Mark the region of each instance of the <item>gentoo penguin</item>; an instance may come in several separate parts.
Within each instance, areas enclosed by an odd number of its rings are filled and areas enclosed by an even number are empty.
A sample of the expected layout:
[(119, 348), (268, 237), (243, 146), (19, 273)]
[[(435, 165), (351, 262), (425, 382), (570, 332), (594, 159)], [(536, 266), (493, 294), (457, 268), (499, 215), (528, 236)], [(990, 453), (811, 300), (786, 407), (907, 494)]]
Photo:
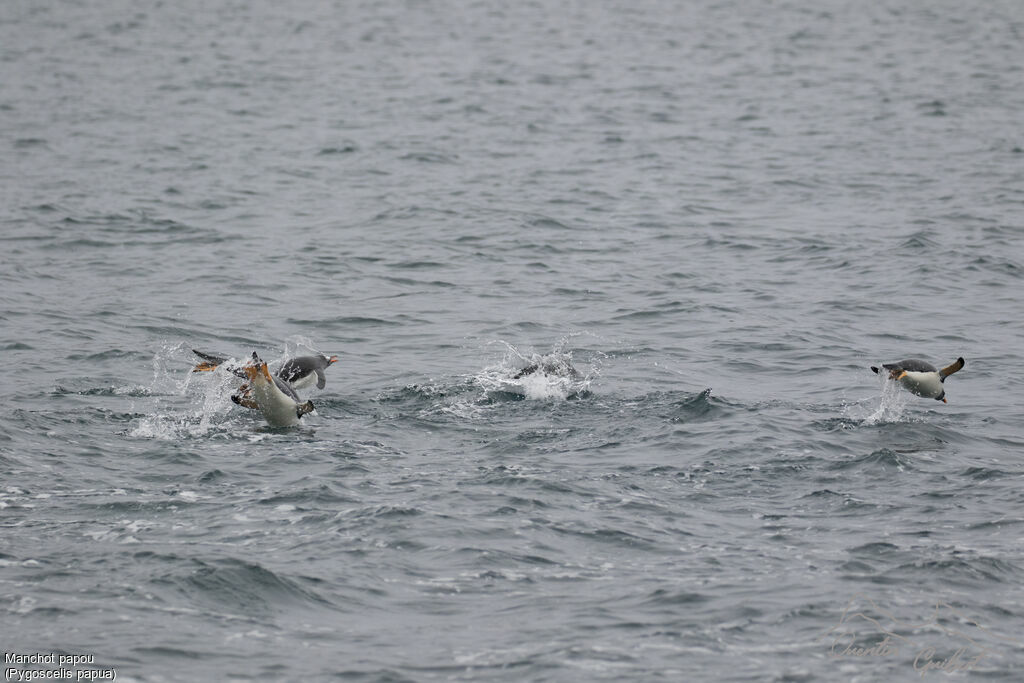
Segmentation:
[(302, 356), (287, 360), (274, 374), (288, 383), (295, 390), (303, 389), (313, 384), (315, 378), (317, 388), (322, 390), (325, 386), (326, 382), (324, 370), (338, 360), (337, 356), (325, 356), (321, 354), (314, 356)]
[[(286, 360), (274, 374), (281, 379), (285, 381), (295, 390), (304, 389), (312, 385), (315, 377), (317, 389), (325, 388), (326, 380), (324, 370), (332, 364), (338, 361), (337, 356), (327, 356), (319, 354), (314, 356), (301, 356)], [(193, 352), (203, 360), (193, 367), (193, 372), (211, 371), (226, 362), (228, 358), (205, 353), (193, 349)], [(232, 370), (237, 376), (245, 376), (242, 371), (237, 368)]]
[(511, 379), (521, 379), (528, 376), (539, 373), (546, 375), (557, 377), (562, 377), (573, 380), (578, 380), (582, 378), (581, 373), (577, 370), (568, 362), (562, 359), (552, 359), (548, 358), (535, 363), (531, 363), (517, 372)]
[(295, 426), (303, 415), (313, 411), (314, 407), (310, 400), (300, 404), (298, 396), (287, 382), (270, 374), (267, 364), (260, 359), (254, 351), (251, 363), (242, 367), (249, 384), (249, 397), (256, 405), (270, 425), (276, 427)]
[[(315, 381), (318, 389), (323, 389), (326, 384), (325, 369), (338, 360), (337, 356), (325, 356), (321, 354), (314, 356), (303, 356), (289, 359), (274, 373), (275, 377), (287, 383), (294, 392), (308, 388)], [(193, 352), (203, 360), (193, 368), (193, 372), (212, 371), (229, 360), (228, 358), (205, 353), (193, 349)], [(258, 409), (258, 405), (251, 395), (249, 384), (243, 384), (231, 397), (232, 401), (241, 406), (252, 409)], [(244, 368), (234, 367), (230, 372), (245, 379)]]
[[(963, 368), (966, 362), (960, 356), (955, 362), (940, 370), (925, 361), (910, 359), (882, 365), (884, 369), (889, 370), (889, 379), (899, 381), (903, 387), (912, 393), (927, 398), (933, 398), (946, 403), (944, 385), (945, 378)], [(872, 372), (880, 373), (879, 367), (871, 366)]]

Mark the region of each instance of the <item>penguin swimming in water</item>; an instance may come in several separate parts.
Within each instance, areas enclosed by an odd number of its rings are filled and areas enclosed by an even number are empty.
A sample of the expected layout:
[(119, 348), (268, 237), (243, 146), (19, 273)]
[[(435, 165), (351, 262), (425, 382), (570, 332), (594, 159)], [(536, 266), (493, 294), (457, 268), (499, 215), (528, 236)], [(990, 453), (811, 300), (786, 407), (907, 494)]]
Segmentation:
[(316, 388), (323, 390), (326, 384), (325, 369), (338, 360), (337, 356), (327, 356), (320, 354), (313, 356), (301, 356), (287, 360), (275, 373), (278, 377), (287, 382), (293, 389), (298, 390), (304, 389), (312, 385), (315, 378)]
[[(295, 392), (305, 389), (315, 384), (318, 389), (323, 389), (326, 385), (325, 370), (339, 360), (336, 355), (328, 356), (318, 354), (311, 356), (300, 356), (286, 360), (273, 375), (284, 382)], [(193, 351), (202, 361), (193, 367), (193, 372), (212, 371), (231, 360), (226, 357), (206, 353), (193, 349)], [(251, 388), (249, 384), (244, 384), (231, 397), (232, 401), (241, 406), (252, 409), (258, 409), (257, 402), (251, 397)], [(246, 375), (243, 367), (232, 367), (230, 372), (245, 379)]]
[[(245, 400), (253, 403), (261, 412), (270, 425), (276, 427), (285, 427), (297, 425), (302, 416), (314, 410), (313, 402), (309, 401), (301, 403), (299, 397), (287, 382), (278, 377), (271, 375), (267, 365), (253, 351), (252, 362), (241, 367), (248, 381), (249, 395)], [(236, 401), (243, 405), (252, 406)]]
[(566, 398), (570, 396), (577, 396), (586, 391), (588, 379), (571, 364), (571, 354), (558, 352), (543, 356), (535, 354), (529, 360), (516, 354), (522, 360), (528, 360), (527, 364), (517, 369), (502, 367), (495, 368), (495, 372), (477, 378), (488, 392), (521, 396), (527, 398)]
[(540, 362), (532, 363), (523, 368), (513, 375), (512, 379), (518, 380), (531, 375), (540, 374), (556, 377), (564, 377), (574, 381), (583, 379), (582, 374), (566, 360), (561, 358), (549, 358), (543, 358)]
[[(902, 386), (912, 393), (927, 398), (933, 398), (946, 403), (944, 384), (945, 378), (965, 367), (965, 360), (960, 356), (955, 362), (939, 370), (925, 361), (914, 359), (910, 359), (881, 365), (884, 369), (889, 371), (889, 379), (899, 381)], [(880, 374), (879, 367), (871, 366), (873, 372)]]
[[(339, 360), (337, 356), (327, 356), (320, 354), (311, 356), (300, 356), (286, 360), (274, 374), (288, 383), (293, 389), (298, 390), (304, 389), (312, 385), (314, 378), (318, 389), (324, 389), (326, 382), (324, 370)], [(193, 352), (203, 361), (194, 366), (193, 372), (212, 371), (229, 360), (227, 357), (204, 353), (194, 349)], [(234, 375), (243, 376), (242, 372), (238, 369), (233, 369)]]

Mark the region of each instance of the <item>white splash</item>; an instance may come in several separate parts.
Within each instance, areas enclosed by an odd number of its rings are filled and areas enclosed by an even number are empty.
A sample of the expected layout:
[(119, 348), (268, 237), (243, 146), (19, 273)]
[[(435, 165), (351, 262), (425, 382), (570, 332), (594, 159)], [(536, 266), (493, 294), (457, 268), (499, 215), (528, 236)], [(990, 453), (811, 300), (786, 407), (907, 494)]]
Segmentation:
[(230, 371), (233, 364), (229, 362), (211, 372), (191, 373), (192, 358), (190, 349), (183, 343), (175, 345), (165, 345), (155, 353), (153, 361), (153, 379), (148, 390), (153, 400), (152, 405), (126, 434), (131, 437), (167, 440), (205, 436), (215, 431), (221, 431), (234, 410), (230, 397), (241, 381)]
[(880, 403), (874, 411), (862, 420), (862, 425), (869, 426), (884, 423), (902, 422), (907, 421), (905, 416), (910, 394), (902, 389), (898, 382), (890, 381), (883, 375), (879, 375), (879, 382), (881, 390)]
[(506, 341), (495, 341), (506, 348), (503, 358), (496, 364), (485, 368), (473, 379), (474, 383), (483, 388), (486, 393), (503, 393), (519, 395), (532, 400), (563, 400), (588, 390), (591, 384), (599, 375), (598, 363), (591, 361), (584, 372), (574, 366), (572, 351), (565, 348), (573, 335), (568, 335), (557, 342), (549, 353), (524, 352)]

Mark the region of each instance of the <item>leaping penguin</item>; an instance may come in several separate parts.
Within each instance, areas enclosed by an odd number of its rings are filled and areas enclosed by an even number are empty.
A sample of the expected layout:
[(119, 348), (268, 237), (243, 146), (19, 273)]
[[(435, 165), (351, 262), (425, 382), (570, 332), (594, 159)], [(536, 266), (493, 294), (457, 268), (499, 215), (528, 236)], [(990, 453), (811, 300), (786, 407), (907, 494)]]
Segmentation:
[(285, 427), (297, 425), (302, 416), (314, 410), (313, 402), (309, 401), (301, 403), (299, 397), (287, 382), (270, 374), (267, 364), (260, 359), (254, 351), (251, 363), (241, 367), (249, 384), (249, 393), (245, 400), (251, 401), (261, 412), (270, 425), (276, 427)]
[[(286, 360), (274, 374), (288, 383), (293, 389), (298, 390), (304, 389), (312, 385), (315, 377), (317, 389), (324, 389), (326, 382), (324, 370), (334, 363), (338, 361), (338, 357), (333, 355), (328, 357), (322, 354), (311, 356), (301, 356)], [(230, 359), (226, 357), (206, 353), (193, 349), (193, 353), (203, 360), (193, 367), (193, 372), (212, 371)], [(244, 376), (240, 369), (233, 369), (235, 375)]]
[[(319, 354), (314, 356), (301, 356), (286, 360), (274, 374), (275, 377), (287, 383), (293, 393), (310, 387), (315, 382), (317, 389), (323, 389), (326, 384), (325, 369), (338, 361), (338, 357)], [(230, 360), (226, 357), (206, 353), (193, 349), (193, 351), (202, 361), (193, 367), (193, 372), (211, 371)], [(257, 403), (253, 400), (249, 384), (243, 384), (231, 397), (232, 401), (241, 406), (252, 409), (258, 409)], [(241, 378), (247, 378), (243, 367), (232, 367), (230, 371)]]
[(326, 382), (324, 370), (332, 364), (338, 361), (337, 356), (325, 356), (321, 354), (314, 356), (303, 356), (289, 359), (279, 368), (275, 374), (288, 383), (293, 389), (298, 390), (306, 388), (312, 384), (315, 377), (317, 388), (322, 390), (325, 386)]
[[(881, 365), (883, 369), (889, 370), (889, 379), (899, 381), (904, 388), (918, 396), (940, 400), (946, 404), (944, 384), (945, 378), (965, 367), (965, 360), (960, 356), (955, 362), (939, 370), (925, 361), (914, 359), (910, 359)], [(871, 370), (877, 374), (881, 373), (878, 367), (871, 366)]]

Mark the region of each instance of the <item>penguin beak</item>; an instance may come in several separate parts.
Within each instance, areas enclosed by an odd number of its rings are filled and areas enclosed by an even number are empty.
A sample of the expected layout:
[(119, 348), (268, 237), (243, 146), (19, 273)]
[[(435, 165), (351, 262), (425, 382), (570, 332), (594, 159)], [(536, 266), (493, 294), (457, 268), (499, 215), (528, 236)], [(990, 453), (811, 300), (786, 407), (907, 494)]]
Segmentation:
[(338, 362), (338, 358), (336, 355), (332, 355), (328, 360), (328, 365)]
[(944, 399), (941, 399), (944, 404), (948, 403), (947, 399), (943, 398)]

